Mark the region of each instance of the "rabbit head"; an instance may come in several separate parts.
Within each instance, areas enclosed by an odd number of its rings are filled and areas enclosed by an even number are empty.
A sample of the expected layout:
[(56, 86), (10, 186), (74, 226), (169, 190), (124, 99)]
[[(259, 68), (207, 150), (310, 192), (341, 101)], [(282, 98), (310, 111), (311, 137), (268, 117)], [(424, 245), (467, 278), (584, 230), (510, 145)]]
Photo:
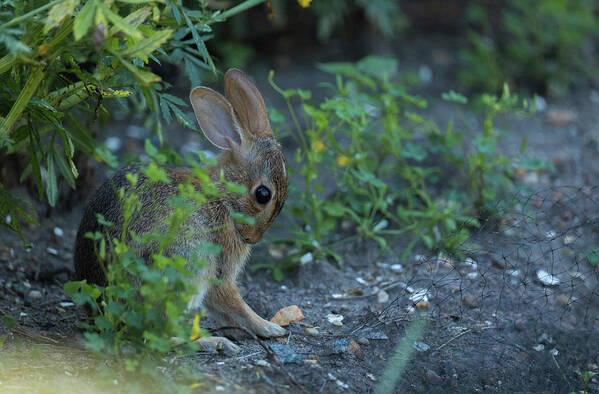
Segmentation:
[(224, 151), (219, 157), (213, 173), (218, 176), (222, 170), (227, 180), (247, 187), (247, 193), (243, 196), (224, 194), (224, 199), (230, 210), (242, 213), (255, 219), (254, 225), (236, 223), (237, 231), (246, 243), (252, 244), (258, 242), (266, 230), (279, 213), (288, 195), (288, 185), (286, 163), (281, 147), (274, 138), (263, 99), (256, 87), (242, 71), (231, 68), (225, 75), (225, 97), (211, 89), (206, 87), (195, 87), (190, 94), (190, 100), (198, 123), (208, 141)]

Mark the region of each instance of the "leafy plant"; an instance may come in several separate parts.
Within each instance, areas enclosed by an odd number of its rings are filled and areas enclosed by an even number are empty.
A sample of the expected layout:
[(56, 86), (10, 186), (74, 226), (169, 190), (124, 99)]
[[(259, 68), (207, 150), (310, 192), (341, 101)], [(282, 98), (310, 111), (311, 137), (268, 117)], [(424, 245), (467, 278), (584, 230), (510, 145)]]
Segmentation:
[(491, 3), (487, 6), (473, 4), (468, 7), (468, 19), (472, 29), (466, 34), (470, 45), (460, 53), (466, 64), (459, 73), (459, 77), (466, 85), (482, 91), (499, 91), (505, 81), (519, 88), (526, 87), (534, 89), (548, 89), (551, 93), (563, 94), (576, 83), (593, 75), (592, 54), (592, 40), (598, 37), (599, 31), (596, 22), (596, 2), (589, 0), (576, 0), (572, 1), (552, 0), (540, 2), (532, 0), (510, 0), (499, 6)]
[[(141, 360), (149, 355), (162, 354), (175, 350), (181, 354), (195, 350), (193, 340), (208, 334), (199, 328), (200, 314), (192, 315), (186, 307), (197, 290), (198, 274), (206, 264), (204, 256), (221, 252), (219, 246), (208, 243), (199, 246), (198, 250), (188, 256), (173, 254), (170, 248), (175, 237), (187, 236), (192, 237), (200, 230), (189, 224), (188, 219), (204, 204), (209, 203), (219, 196), (219, 190), (225, 190), (229, 193), (244, 192), (244, 188), (229, 183), (223, 179), (221, 185), (212, 182), (205, 166), (214, 163), (214, 159), (188, 157), (187, 161), (193, 170), (192, 176), (178, 186), (178, 194), (167, 199), (168, 215), (157, 226), (142, 233), (135, 233), (129, 225), (142, 208), (141, 196), (152, 191), (155, 184), (172, 182), (162, 166), (166, 163), (167, 157), (146, 141), (146, 152), (152, 160), (142, 165), (140, 172), (126, 174), (129, 185), (116, 190), (122, 209), (122, 228), (108, 232), (116, 225), (97, 213), (97, 220), (104, 230), (85, 234), (93, 243), (107, 281), (106, 287), (88, 283), (84, 280), (66, 283), (63, 288), (77, 305), (86, 305), (91, 314), (89, 322), (81, 325), (86, 331), (86, 346), (95, 352), (124, 358), (128, 369), (134, 369)], [(147, 250), (153, 251), (147, 259), (142, 258)], [(238, 220), (246, 220), (243, 215), (237, 214)], [(141, 176), (147, 179), (141, 183)]]
[[(210, 10), (206, 2), (198, 2), (198, 9), (187, 8), (181, 0), (148, 1), (144, 0), (127, 0), (115, 2), (108, 0), (56, 0), (49, 2), (38, 0), (25, 2), (8, 0), (0, 3), (0, 77), (4, 83), (0, 87), (0, 154), (7, 157), (24, 156), (27, 164), (20, 179), (33, 178), (40, 200), (45, 194), (49, 205), (54, 206), (58, 199), (60, 178), (73, 189), (78, 175), (76, 153), (116, 166), (116, 159), (96, 141), (92, 128), (94, 121), (107, 119), (110, 114), (104, 102), (112, 100), (121, 102), (132, 96), (153, 114), (150, 127), (163, 143), (162, 122), (176, 120), (185, 127), (195, 129), (181, 108), (185, 103), (166, 92), (170, 85), (154, 72), (163, 62), (181, 64), (192, 85), (199, 83), (199, 69), (215, 71), (214, 64), (204, 42), (209, 39), (212, 25), (265, 0), (247, 0), (225, 12)], [(34, 223), (25, 206), (0, 185), (0, 223), (20, 233), (20, 220)]]
[[(290, 202), (288, 211), (295, 226), (292, 235), (284, 241), (293, 245), (293, 252), (282, 264), (288, 268), (297, 264), (298, 257), (307, 253), (339, 259), (330, 246), (338, 241), (330, 234), (352, 230), (343, 240), (369, 238), (377, 241), (383, 249), (388, 249), (388, 238), (400, 236), (410, 239), (402, 255), (406, 258), (418, 243), (428, 249), (456, 253), (460, 244), (467, 240), (470, 228), (479, 227), (479, 218), (496, 213), (492, 203), (512, 187), (511, 160), (496, 150), (500, 135), (493, 122), (496, 116), (512, 110), (523, 103), (506, 88), (502, 96), (484, 95), (482, 101), (485, 111), (482, 130), (456, 131), (451, 122), (443, 132), (432, 120), (418, 112), (427, 107), (427, 100), (411, 95), (399, 76), (397, 62), (392, 59), (369, 56), (356, 63), (330, 63), (319, 66), (323, 70), (336, 75), (336, 85), (325, 84), (332, 95), (318, 104), (311, 101), (311, 92), (297, 89), (283, 90), (274, 83), (272, 71), (269, 78), (271, 84), (286, 100), (293, 128), (288, 127), (282, 112), (271, 109), (271, 120), (281, 131), (295, 139), (298, 145), (291, 170), (300, 175), (302, 183), (292, 195), (300, 196)], [(466, 98), (452, 91), (443, 95), (444, 99), (462, 104), (467, 102)], [(299, 101), (301, 113), (296, 113), (291, 99)]]

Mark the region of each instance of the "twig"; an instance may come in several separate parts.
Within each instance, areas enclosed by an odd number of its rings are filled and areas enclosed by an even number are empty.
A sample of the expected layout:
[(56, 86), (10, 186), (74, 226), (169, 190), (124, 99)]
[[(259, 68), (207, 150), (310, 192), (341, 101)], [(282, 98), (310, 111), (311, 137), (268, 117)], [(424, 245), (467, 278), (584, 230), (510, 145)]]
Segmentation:
[[(43, 336), (43, 335), (31, 332), (21, 325), (15, 320), (16, 324), (14, 328), (8, 330), (16, 331), (15, 332), (31, 339), (44, 340), (53, 344), (57, 344), (60, 342), (51, 338)], [(8, 316), (12, 316), (7, 313), (0, 307), (0, 314)]]
[[(438, 347), (435, 351), (435, 352), (440, 350), (447, 345), (453, 341), (468, 333), (470, 333), (474, 331), (474, 329), (470, 328), (468, 329), (463, 331), (452, 338), (443, 344)], [(493, 326), (487, 326), (489, 327), (484, 327), (476, 328), (476, 330), (483, 330), (487, 329), (496, 328)]]
[(308, 393), (302, 384), (299, 383), (285, 368), (283, 364), (269, 346), (267, 345), (253, 333), (242, 327), (236, 327), (230, 326), (228, 327), (220, 327), (210, 331), (238, 330), (244, 332), (258, 343), (274, 361), (282, 372), (284, 373), (291, 383), (298, 387), (302, 393), (307, 394)]
[(472, 329), (468, 329), (463, 331), (446, 342), (438, 347), (435, 351), (439, 351), (440, 350), (453, 341), (459, 338), (464, 335), (473, 331)]

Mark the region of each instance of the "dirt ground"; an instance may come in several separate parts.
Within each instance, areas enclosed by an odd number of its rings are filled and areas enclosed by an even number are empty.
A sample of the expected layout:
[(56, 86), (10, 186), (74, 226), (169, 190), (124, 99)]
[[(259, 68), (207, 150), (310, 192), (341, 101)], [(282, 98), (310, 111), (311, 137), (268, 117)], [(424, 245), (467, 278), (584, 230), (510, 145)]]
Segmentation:
[[(531, 117), (510, 119), (500, 124), (506, 135), (501, 149), (516, 156), (523, 136), (528, 138), (527, 155), (553, 162), (556, 172), (522, 172), (516, 203), (506, 204), (507, 215), (500, 226), (484, 225), (463, 248), (469, 259), (458, 261), (420, 251), (405, 261), (398, 258), (407, 242), (392, 239), (393, 251), (381, 254), (377, 246), (367, 242), (338, 243), (336, 250), (343, 258), (342, 265), (319, 260), (304, 264), (277, 284), (266, 271), (245, 272), (240, 279), (243, 297), (261, 315), (270, 319), (281, 307), (298, 304), (306, 319), (292, 325), (285, 341), (264, 341), (275, 346), (281, 366), (252, 339), (240, 341), (241, 351), (237, 356), (202, 354), (183, 360), (204, 373), (213, 384), (208, 391), (291, 392), (373, 392), (392, 356), (395, 348), (418, 315), (427, 321), (423, 336), (412, 344), (413, 353), (397, 384), (395, 392), (568, 392), (585, 389), (599, 393), (599, 379), (590, 380), (586, 386), (575, 370), (599, 372), (599, 270), (583, 256), (588, 249), (599, 246), (599, 112), (599, 93), (589, 88), (560, 101), (547, 100), (546, 109)], [(76, 344), (82, 339), (76, 324), (83, 315), (62, 292), (64, 282), (73, 279), (72, 250), (77, 227), (84, 207), (82, 202), (67, 212), (54, 212), (41, 219), (41, 227), (25, 229), (25, 238), (35, 246), (26, 252), (17, 236), (0, 228), (0, 311), (16, 318), (20, 328), (8, 337), (8, 342), (22, 336)], [(414, 68), (426, 63), (440, 83), (421, 87), (423, 93), (437, 92), (449, 84), (444, 75), (447, 66), (440, 55), (428, 55), (405, 66)], [(283, 85), (314, 87), (315, 75), (307, 73), (311, 66), (295, 64), (278, 73)], [(140, 127), (121, 122), (110, 129), (112, 135), (125, 136), (120, 152), (141, 149)], [(455, 107), (434, 99), (428, 111), (441, 125), (453, 115)], [(249, 265), (275, 261), (264, 241), (256, 247)], [(182, 149), (204, 149), (201, 138), (180, 130), (177, 139), (183, 139)], [(6, 367), (0, 361), (0, 391), (26, 391), (27, 386), (11, 386)], [(256, 74), (268, 104), (277, 103), (258, 64)], [(331, 314), (343, 315), (342, 326), (332, 325), (326, 317)], [(64, 384), (69, 385), (78, 373), (70, 368)], [(477, 122), (477, 115), (466, 111), (466, 119)], [(316, 335), (305, 332), (310, 327), (319, 327)], [(0, 336), (8, 330), (0, 323)], [(51, 386), (39, 390), (55, 391)]]

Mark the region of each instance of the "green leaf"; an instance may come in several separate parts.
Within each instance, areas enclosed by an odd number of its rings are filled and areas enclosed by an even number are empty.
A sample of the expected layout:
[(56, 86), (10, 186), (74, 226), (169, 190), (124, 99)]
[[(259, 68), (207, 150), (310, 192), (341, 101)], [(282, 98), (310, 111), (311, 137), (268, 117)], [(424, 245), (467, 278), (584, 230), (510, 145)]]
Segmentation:
[(243, 214), (238, 212), (231, 212), (231, 216), (234, 220), (234, 221), (238, 223), (242, 223), (252, 225), (256, 224), (255, 223), (255, 219), (252, 217)]
[(2, 315), (2, 322), (10, 329), (14, 328), (17, 324), (17, 322), (15, 318), (11, 316), (7, 315)]
[(75, 7), (80, 2), (77, 0), (65, 0), (53, 6), (50, 10), (43, 31), (44, 34), (48, 33), (48, 31), (54, 27), (58, 26), (64, 19), (72, 14)]
[(58, 195), (58, 189), (54, 158), (50, 152), (46, 157), (46, 193), (49, 204), (54, 207), (57, 201)]
[(105, 340), (97, 333), (85, 332), (84, 335), (86, 339), (85, 343), (85, 347), (95, 352), (101, 352), (106, 346)]
[(281, 282), (283, 279), (284, 278), (282, 270), (281, 270), (278, 266), (273, 268), (273, 279), (278, 282)]
[(38, 154), (36, 141), (33, 136), (34, 132), (31, 130), (29, 138), (29, 144), (31, 161), (30, 165), (33, 173), (38, 191), (38, 198), (41, 200), (43, 196), (43, 189), (40, 165)]
[(126, 50), (122, 52), (123, 56), (132, 57), (139, 57), (147, 63), (148, 61), (148, 55), (165, 43), (172, 34), (173, 30), (168, 29), (157, 32), (147, 39), (142, 40), (137, 44)]
[(63, 289), (66, 294), (72, 295), (79, 291), (81, 287), (82, 283), (86, 283), (85, 279), (84, 281), (75, 281), (67, 282), (63, 285)]
[(118, 52), (111, 50), (107, 48), (109, 52), (115, 56), (132, 75), (136, 80), (145, 85), (149, 85), (160, 81), (161, 77), (151, 72), (142, 70), (130, 62), (124, 59)]
[(598, 265), (599, 263), (599, 246), (595, 248), (589, 249), (585, 254), (586, 259), (588, 260), (591, 265)]
[(89, 0), (81, 9), (75, 18), (73, 24), (73, 31), (74, 37), (76, 41), (80, 40), (89, 30), (92, 26), (94, 20), (96, 8), (96, 0)]
[(442, 96), (441, 94), (442, 99), (448, 101), (461, 104), (466, 104), (469, 100), (464, 96), (452, 90), (449, 91), (451, 92), (446, 93), (442, 93)]
[(107, 6), (102, 2), (98, 2), (97, 6), (105, 15), (112, 24), (119, 30), (136, 39), (142, 40), (144, 38), (142, 33), (134, 26), (126, 20), (115, 13)]

